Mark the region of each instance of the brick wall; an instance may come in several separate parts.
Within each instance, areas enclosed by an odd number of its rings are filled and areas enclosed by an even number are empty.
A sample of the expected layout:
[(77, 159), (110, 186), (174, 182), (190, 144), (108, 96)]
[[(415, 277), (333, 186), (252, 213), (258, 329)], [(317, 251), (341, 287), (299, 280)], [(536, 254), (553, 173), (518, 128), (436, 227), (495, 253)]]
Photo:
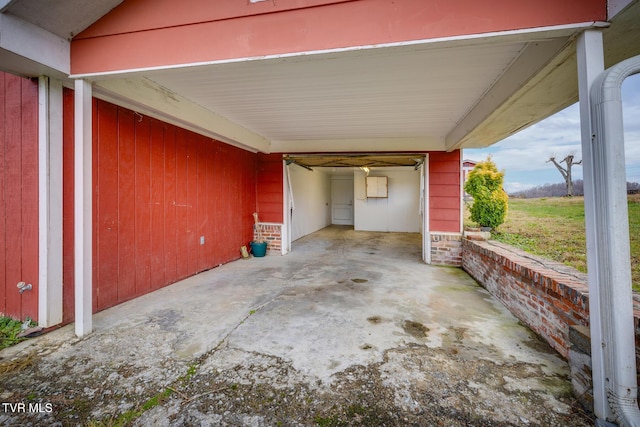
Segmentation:
[(431, 247), (431, 263), (435, 265), (460, 266), (462, 265), (462, 237), (460, 233), (430, 233)]
[[(586, 408), (592, 409), (593, 402), (591, 378), (591, 357), (590, 346), (587, 278), (585, 274), (565, 265), (538, 257), (504, 244), (493, 241), (479, 241), (463, 239), (462, 267), (517, 317), (545, 340), (565, 358), (569, 361), (574, 392)], [(640, 374), (640, 295), (634, 295), (634, 324), (636, 332), (636, 367)]]
[[(265, 223), (263, 222), (258, 224), (260, 224), (262, 228), (262, 236), (267, 242), (267, 255), (281, 255), (282, 243), (282, 224), (278, 223)], [(255, 240), (255, 233), (254, 237)]]
[(569, 326), (574, 325), (588, 326), (588, 304), (586, 275), (562, 264), (536, 257), (515, 248), (493, 241), (474, 241), (465, 239), (463, 243), (463, 268), (509, 309), (517, 317), (543, 338), (566, 359), (569, 348)]

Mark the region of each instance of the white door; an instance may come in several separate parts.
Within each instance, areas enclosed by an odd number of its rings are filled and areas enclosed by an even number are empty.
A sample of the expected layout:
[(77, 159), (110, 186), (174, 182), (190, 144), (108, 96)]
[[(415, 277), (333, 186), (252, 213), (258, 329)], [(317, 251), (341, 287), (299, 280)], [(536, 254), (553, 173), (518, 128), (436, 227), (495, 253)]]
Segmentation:
[(354, 185), (353, 176), (339, 177), (332, 177), (331, 184), (332, 224), (341, 225), (353, 225), (353, 211)]

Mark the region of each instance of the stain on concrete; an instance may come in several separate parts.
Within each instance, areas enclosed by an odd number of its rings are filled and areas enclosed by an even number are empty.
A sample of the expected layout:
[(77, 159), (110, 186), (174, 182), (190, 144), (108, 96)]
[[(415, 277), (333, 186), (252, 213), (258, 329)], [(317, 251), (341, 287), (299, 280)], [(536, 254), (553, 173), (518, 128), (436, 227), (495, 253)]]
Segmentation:
[(378, 324), (384, 321), (383, 320), (381, 317), (377, 316), (370, 316), (372, 317), (368, 317), (367, 320), (368, 321), (373, 324)]
[(416, 338), (422, 338), (426, 337), (429, 330), (426, 326), (421, 323), (415, 321), (409, 320), (405, 320), (402, 326), (405, 332), (412, 336)]
[(181, 313), (174, 309), (169, 308), (167, 309), (163, 309), (152, 312), (149, 321), (158, 324), (162, 330), (167, 331), (176, 331), (176, 325), (181, 321), (183, 317)]
[(352, 278), (351, 281), (359, 284), (368, 282), (368, 279), (358, 278)]

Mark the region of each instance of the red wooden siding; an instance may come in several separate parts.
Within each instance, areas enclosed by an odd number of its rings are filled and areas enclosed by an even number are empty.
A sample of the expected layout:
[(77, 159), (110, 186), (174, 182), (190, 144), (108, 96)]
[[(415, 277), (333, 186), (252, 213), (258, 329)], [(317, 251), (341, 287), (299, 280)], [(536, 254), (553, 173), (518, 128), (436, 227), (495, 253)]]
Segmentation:
[(102, 101), (94, 101), (94, 176), (95, 180), (94, 263), (94, 310), (101, 310), (159, 288), (196, 273), (239, 258), (239, 248), (252, 239), (252, 214), (256, 207), (255, 184), (256, 154), (242, 150)]
[(258, 154), (257, 189), (257, 210), (261, 221), (268, 222), (282, 223), (284, 219), (283, 212), (283, 167), (281, 154)]
[(63, 94), (63, 324), (72, 322), (74, 318), (74, 92), (64, 87)]
[[(94, 311), (102, 310), (194, 274), (241, 257), (238, 249), (252, 239), (253, 212), (256, 208), (256, 155), (136, 113), (103, 101), (94, 100), (94, 238)], [(64, 185), (63, 264), (64, 295), (63, 320), (66, 324), (73, 319), (73, 91), (64, 90)], [(200, 245), (200, 236), (205, 236), (205, 245)]]
[[(0, 72), (0, 313), (16, 318), (24, 319), (28, 317), (37, 321), (38, 305), (38, 128), (38, 86), (37, 82)], [(20, 295), (16, 286), (21, 281), (32, 284), (33, 289)]]
[(460, 192), (461, 185), (460, 180), (460, 150), (449, 152), (429, 152), (429, 207), (430, 231), (447, 232), (460, 232), (460, 211), (461, 207)]

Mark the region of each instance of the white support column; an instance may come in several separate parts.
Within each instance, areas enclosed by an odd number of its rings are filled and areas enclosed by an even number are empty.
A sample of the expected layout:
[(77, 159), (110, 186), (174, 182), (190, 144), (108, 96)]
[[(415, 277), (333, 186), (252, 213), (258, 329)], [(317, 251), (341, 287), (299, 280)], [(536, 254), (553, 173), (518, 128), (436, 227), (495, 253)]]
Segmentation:
[(612, 415), (607, 400), (604, 384), (604, 357), (601, 345), (602, 341), (598, 275), (598, 249), (595, 219), (596, 208), (594, 191), (594, 162), (592, 144), (591, 105), (589, 93), (595, 79), (604, 69), (604, 60), (602, 34), (596, 30), (589, 30), (579, 36), (577, 50), (581, 130), (585, 207), (586, 235), (588, 267), (589, 300), (591, 333), (593, 390), (594, 398), (594, 412), (597, 418), (603, 420), (610, 419)]
[(281, 252), (283, 256), (291, 251), (291, 227), (292, 211), (294, 207), (291, 181), (291, 177), (289, 171), (289, 167), (283, 159), (283, 184), (284, 206), (284, 212), (283, 225), (281, 229)]
[(423, 261), (428, 264), (431, 264), (431, 240), (429, 220), (429, 157), (426, 153), (421, 170), (421, 189), (420, 194), (421, 196), (420, 207), (422, 215), (422, 243)]
[(74, 180), (74, 228), (75, 234), (74, 238), (75, 310), (75, 332), (77, 336), (82, 337), (92, 332), (92, 184), (92, 90), (91, 83), (83, 80), (75, 80), (75, 106), (74, 113), (75, 117)]
[(62, 182), (63, 169), (62, 162), (63, 157), (62, 146), (62, 116), (63, 102), (62, 93), (63, 89), (61, 81), (42, 76), (39, 80), (39, 155), (38, 159), (39, 169), (39, 257), (38, 322), (41, 327), (49, 327), (61, 323), (63, 316), (63, 285), (62, 232), (63, 222), (62, 199), (63, 195)]

